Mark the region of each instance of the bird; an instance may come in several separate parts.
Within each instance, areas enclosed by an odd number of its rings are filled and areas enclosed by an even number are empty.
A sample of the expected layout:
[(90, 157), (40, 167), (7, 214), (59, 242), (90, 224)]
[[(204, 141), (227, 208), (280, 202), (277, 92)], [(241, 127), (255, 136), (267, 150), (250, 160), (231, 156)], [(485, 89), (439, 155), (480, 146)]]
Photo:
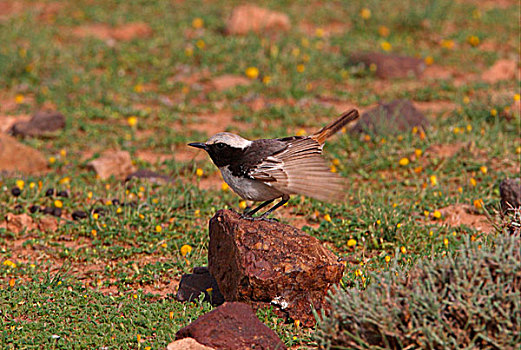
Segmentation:
[(212, 136), (205, 142), (194, 142), (187, 145), (206, 151), (215, 165), (219, 168), (224, 180), (234, 192), (244, 199), (262, 203), (255, 208), (244, 212), (242, 216), (253, 219), (253, 215), (279, 198), (282, 199), (258, 218), (266, 218), (276, 210), (289, 201), (291, 195), (298, 194), (314, 198), (321, 201), (334, 202), (342, 200), (345, 195), (345, 180), (336, 173), (332, 172), (322, 155), (323, 147), (326, 140), (348, 124), (355, 121), (359, 118), (359, 113), (355, 108), (343, 113), (335, 120), (310, 136), (291, 136), (282, 138), (249, 140), (235, 134), (227, 132), (221, 132)]

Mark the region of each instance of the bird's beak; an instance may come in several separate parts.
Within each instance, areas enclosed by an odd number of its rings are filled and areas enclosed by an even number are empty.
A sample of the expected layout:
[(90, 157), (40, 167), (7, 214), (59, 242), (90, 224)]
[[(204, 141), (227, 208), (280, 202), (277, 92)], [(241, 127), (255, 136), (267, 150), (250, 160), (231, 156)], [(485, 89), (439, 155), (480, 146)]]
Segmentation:
[(209, 147), (205, 144), (207, 143), (189, 143), (188, 145), (192, 147), (199, 148), (205, 150), (209, 149), (207, 148)]

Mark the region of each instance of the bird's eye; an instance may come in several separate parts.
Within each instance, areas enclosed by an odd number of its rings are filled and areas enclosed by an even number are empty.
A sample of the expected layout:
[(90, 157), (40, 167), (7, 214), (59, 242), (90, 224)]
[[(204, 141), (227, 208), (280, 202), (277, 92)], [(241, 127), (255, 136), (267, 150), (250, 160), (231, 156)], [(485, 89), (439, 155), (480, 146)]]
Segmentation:
[(216, 146), (218, 149), (223, 149), (225, 148), (225, 144), (223, 143), (217, 143)]

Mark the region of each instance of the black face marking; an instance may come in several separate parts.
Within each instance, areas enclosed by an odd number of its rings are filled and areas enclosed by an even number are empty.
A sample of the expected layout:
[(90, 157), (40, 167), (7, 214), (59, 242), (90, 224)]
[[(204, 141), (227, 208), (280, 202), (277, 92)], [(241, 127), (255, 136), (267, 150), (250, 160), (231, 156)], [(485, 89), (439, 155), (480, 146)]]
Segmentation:
[(216, 143), (207, 146), (207, 151), (215, 165), (219, 167), (228, 166), (232, 174), (232, 175), (240, 177), (249, 177), (249, 173), (250, 169), (259, 164), (267, 157), (280, 152), (287, 147), (287, 143), (283, 141), (275, 139), (262, 139), (253, 141), (251, 145), (244, 148), (244, 149), (233, 147), (224, 143)]

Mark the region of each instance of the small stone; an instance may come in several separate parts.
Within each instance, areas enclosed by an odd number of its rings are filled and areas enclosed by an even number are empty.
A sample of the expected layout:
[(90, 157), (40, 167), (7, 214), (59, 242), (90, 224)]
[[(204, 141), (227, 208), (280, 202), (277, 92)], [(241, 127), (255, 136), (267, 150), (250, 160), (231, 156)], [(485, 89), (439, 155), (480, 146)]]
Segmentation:
[(57, 194), (57, 196), (67, 198), (69, 197), (68, 191), (64, 190), (60, 191)]
[(49, 215), (53, 215), (54, 211), (54, 208), (50, 207), (45, 207), (42, 211), (44, 214)]
[(36, 205), (31, 205), (29, 208), (29, 212), (33, 214), (39, 211), (40, 211), (40, 206)]
[(338, 260), (336, 256), (323, 246), (319, 240), (291, 226), (276, 222), (263, 220), (249, 220), (241, 218), (240, 214), (227, 210), (219, 210), (211, 220), (209, 226), (210, 238), (208, 258), (209, 270), (216, 280), (220, 290), (226, 301), (245, 301), (256, 307), (275, 305), (281, 314), (286, 314), (308, 327), (315, 324), (312, 308), (319, 310), (325, 306), (325, 297), (330, 287), (339, 282), (343, 274), (344, 266)]
[(224, 302), (224, 298), (221, 293), (214, 277), (210, 273), (207, 267), (195, 267), (192, 274), (184, 274), (181, 279), (176, 297), (177, 301), (188, 302), (193, 301), (197, 299), (202, 292), (204, 295), (204, 300), (215, 306), (220, 305)]
[(132, 162), (130, 155), (127, 151), (105, 151), (101, 157), (92, 161), (88, 163), (89, 167), (92, 168), (101, 179), (106, 179), (112, 176), (119, 178), (125, 178), (129, 174), (135, 171), (135, 168)]
[(60, 113), (56, 111), (39, 111), (27, 122), (23, 122), (15, 123), (12, 128), (11, 131), (13, 135), (32, 136), (32, 137), (39, 136), (49, 136), (53, 133), (65, 127), (65, 117)]
[(373, 52), (369, 52), (367, 53), (355, 53), (350, 56), (350, 61), (354, 64), (361, 63), (365, 65), (367, 69), (375, 66), (375, 74), (382, 79), (407, 78), (417, 77), (421, 76), (425, 68), (425, 64), (422, 59), (411, 57), (392, 54), (388, 54)]
[(8, 135), (0, 133), (0, 171), (13, 172), (20, 172), (30, 174), (38, 174), (47, 170), (47, 159), (38, 151), (17, 141), (16, 139)]
[(259, 320), (249, 305), (237, 302), (227, 302), (202, 316), (187, 326), (179, 330), (176, 334), (176, 339), (192, 338), (201, 344), (218, 349), (228, 349), (232, 350), (247, 349), (286, 349), (285, 345), (271, 329), (259, 321)]
[(227, 22), (226, 29), (228, 34), (244, 35), (251, 31), (256, 33), (275, 32), (281, 32), (288, 31), (291, 27), (290, 19), (286, 14), (273, 11), (253, 5), (241, 5), (233, 9), (232, 13)]
[(52, 188), (50, 188), (46, 190), (45, 195), (46, 197), (50, 197), (54, 196), (54, 189)]
[(58, 208), (54, 207), (52, 213), (53, 216), (57, 217), (61, 217), (62, 213), (62, 209), (60, 208)]
[(83, 219), (87, 218), (87, 213), (85, 211), (77, 210), (78, 211), (74, 211), (71, 215), (73, 219), (77, 221)]
[(521, 178), (508, 178), (503, 180), (500, 184), (500, 188), (501, 206), (503, 212), (516, 209), (521, 207)]
[(394, 100), (388, 103), (380, 103), (375, 107), (363, 113), (357, 124), (351, 130), (352, 132), (363, 133), (373, 133), (379, 135), (383, 135), (392, 134), (400, 132), (410, 132), (413, 127), (419, 127), (425, 129), (429, 124), (425, 116), (418, 110), (414, 106), (410, 100)]
[(11, 190), (11, 194), (16, 197), (20, 196), (21, 194), (21, 189), (18, 187), (13, 187)]

